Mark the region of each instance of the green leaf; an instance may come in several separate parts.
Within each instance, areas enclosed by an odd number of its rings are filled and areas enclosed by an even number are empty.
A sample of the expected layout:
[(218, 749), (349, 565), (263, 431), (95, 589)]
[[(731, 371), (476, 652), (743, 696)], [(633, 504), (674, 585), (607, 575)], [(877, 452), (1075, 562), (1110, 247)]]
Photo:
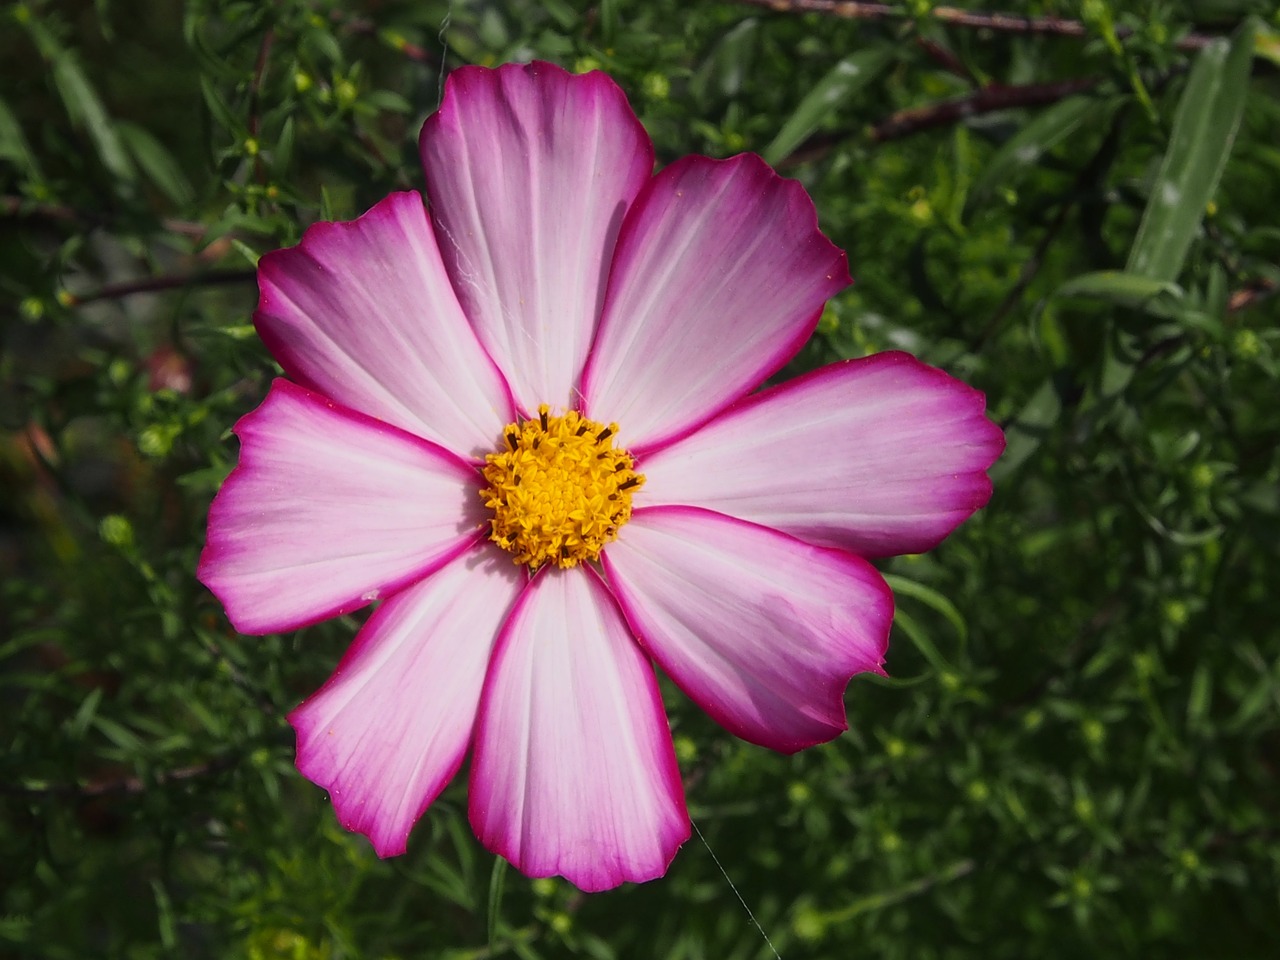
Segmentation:
[(1174, 308), (1185, 296), (1183, 289), (1174, 283), (1119, 271), (1098, 271), (1079, 275), (1061, 285), (1054, 293), (1054, 297), (1062, 299), (1071, 298), (1101, 301), (1115, 306), (1145, 311), (1160, 316), (1170, 316)]
[(1012, 186), (1037, 165), (1044, 154), (1073, 135), (1091, 119), (1096, 124), (1105, 124), (1121, 100), (1117, 99), (1101, 103), (1096, 98), (1080, 95), (1067, 98), (1040, 113), (1000, 147), (987, 161), (984, 172), (970, 190), (966, 211), (970, 212), (982, 205), (997, 188)]
[(1212, 675), (1207, 665), (1200, 664), (1193, 675), (1187, 709), (1187, 723), (1189, 728), (1194, 731), (1208, 730), (1210, 726), (1208, 722), (1212, 697)]
[(1062, 409), (1061, 399), (1052, 379), (1046, 379), (1032, 396), (1013, 423), (1006, 428), (1006, 450), (989, 472), (993, 481), (999, 483), (1012, 474), (1032, 456), (1057, 422)]
[(194, 192), (182, 169), (163, 145), (145, 129), (129, 122), (119, 122), (116, 129), (133, 157), (151, 182), (173, 203), (180, 206), (188, 203), (194, 198)]
[(104, 688), (96, 686), (85, 698), (67, 726), (67, 733), (74, 742), (82, 739), (93, 720), (104, 693)]
[(22, 172), (37, 177), (41, 176), (38, 163), (30, 147), (16, 118), (4, 100), (0, 97), (0, 161), (10, 161)]
[(541, 8), (554, 19), (561, 29), (567, 31), (574, 29), (579, 18), (578, 14), (571, 5), (563, 0), (542, 0)]
[(1179, 275), (1193, 239), (1222, 174), (1244, 111), (1253, 54), (1254, 19), (1249, 19), (1239, 28), (1231, 42), (1216, 39), (1199, 53), (1176, 112), (1172, 133), (1126, 265), (1125, 271), (1154, 279), (1172, 281)]
[(158, 879), (152, 878), (150, 882), (155, 900), (159, 937), (161, 946), (167, 951), (175, 950), (178, 942), (177, 937), (175, 916), (172, 901), (165, 887)]
[(929, 587), (916, 581), (892, 574), (884, 574), (884, 579), (896, 595), (913, 598), (930, 607), (942, 616), (953, 627), (962, 646), (967, 643), (968, 635), (967, 626), (961, 613), (946, 597)]
[(894, 613), (894, 627), (902, 632), (917, 649), (928, 663), (939, 673), (955, 672), (946, 659), (939, 651), (926, 632), (915, 619), (898, 608)]
[(241, 240), (235, 237), (229, 237), (228, 239), (233, 248), (243, 256), (250, 265), (256, 268), (260, 258), (260, 254)]
[(240, 116), (233, 112), (216, 85), (205, 76), (200, 76), (200, 83), (202, 96), (213, 118), (219, 126), (230, 133), (235, 140), (244, 140), (248, 132)]
[(404, 114), (409, 114), (413, 112), (414, 107), (407, 99), (400, 94), (390, 90), (378, 89), (370, 92), (364, 98), (364, 102), (385, 111)]
[(25, 943), (28, 939), (32, 924), (28, 917), (19, 915), (0, 916), (0, 939), (13, 943)]
[(615, 43), (615, 37), (619, 20), (618, 0), (602, 0), (597, 6), (602, 43), (607, 47)]
[(841, 59), (805, 96), (768, 146), (763, 150), (762, 155), (766, 162), (775, 165), (787, 156), (825, 121), (845, 101), (877, 77), (893, 61), (893, 50), (887, 47), (865, 50)]
[(131, 185), (136, 179), (136, 171), (112, 121), (74, 56), (69, 51), (59, 50), (52, 63), (52, 74), (55, 85), (72, 122), (86, 129), (105, 168), (120, 181)]
[(320, 220), (326, 221), (330, 221), (338, 219), (335, 202), (333, 197), (326, 185), (321, 184)]
[(1264, 23), (1255, 23), (1256, 31), (1254, 50), (1255, 55), (1270, 62), (1280, 68), (1280, 31)]
[(276, 175), (281, 176), (287, 171), (293, 155), (296, 135), (294, 117), (289, 117), (282, 125), (280, 136), (271, 157), (271, 164), (273, 171)]
[(755, 18), (747, 18), (725, 33), (692, 78), (690, 88), (696, 99), (703, 100), (716, 96), (735, 97), (741, 90), (746, 76), (754, 57), (759, 35), (759, 21)]
[(501, 919), (501, 906), (508, 865), (507, 861), (501, 857), (495, 857), (490, 878), (487, 909), (487, 934), (489, 947), (493, 951), (497, 942), (499, 924)]
[(141, 740), (130, 730), (116, 721), (104, 716), (95, 716), (92, 724), (109, 740), (123, 751), (132, 754), (138, 754), (144, 752), (145, 748)]

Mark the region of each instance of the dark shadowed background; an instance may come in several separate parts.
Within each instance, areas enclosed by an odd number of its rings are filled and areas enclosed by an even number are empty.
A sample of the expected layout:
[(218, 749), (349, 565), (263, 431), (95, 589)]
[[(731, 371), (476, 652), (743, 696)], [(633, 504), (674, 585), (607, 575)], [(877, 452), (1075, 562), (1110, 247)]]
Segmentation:
[(833, 359), (902, 347), (978, 386), (1010, 438), (989, 506), (932, 554), (885, 562), (899, 601), (887, 680), (856, 678), (847, 696), (852, 731), (833, 743), (787, 758), (733, 740), (670, 688), (669, 707), (693, 818), (781, 955), (801, 958), (1274, 957), (1280, 930), (1280, 562), (1280, 331), (1280, 22), (1269, 0), (1011, 3), (1034, 21), (927, 3), (544, 1), (25, 2), (0, 10), (0, 958), (348, 958), (765, 958), (774, 956), (696, 835), (663, 880), (588, 898), (561, 881), (528, 881), (481, 849), (466, 824), (464, 784), (452, 786), (418, 826), (406, 856), (385, 862), (337, 825), (323, 793), (296, 773), (285, 714), (325, 678), (359, 625), (355, 616), (281, 637), (240, 638), (194, 575), (208, 503), (236, 456), (230, 425), (259, 401), (276, 369), (250, 328), (256, 257), (296, 240), (311, 221), (355, 216), (392, 190), (421, 187), (415, 138), (449, 68), (538, 57), (615, 76), (656, 142), (658, 158), (757, 151), (811, 191), (825, 231), (848, 252), (857, 284), (834, 299), (788, 376)]

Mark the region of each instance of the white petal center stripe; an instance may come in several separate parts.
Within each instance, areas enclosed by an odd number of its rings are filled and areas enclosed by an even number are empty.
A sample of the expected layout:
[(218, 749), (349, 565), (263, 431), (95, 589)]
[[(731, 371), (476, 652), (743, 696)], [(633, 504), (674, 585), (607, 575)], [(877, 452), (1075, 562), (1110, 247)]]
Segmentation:
[(485, 689), (472, 764), (470, 791), (471, 823), (483, 842), (531, 877), (562, 875), (584, 890), (593, 891), (661, 875), (690, 830), (669, 730), (651, 665), (634, 641), (609, 591), (589, 568), (562, 571), (548, 566), (533, 579), (503, 631)]
[(482, 533), (484, 518), (476, 491), (478, 474), (454, 455), (386, 424), (342, 408), (285, 380), (276, 380), (263, 404), (235, 426), (242, 443), (239, 466), (228, 478), (210, 510), (209, 538), (200, 563), (199, 577), (223, 601), (238, 631), (260, 633), (291, 629), (364, 606), (433, 571)]
[(637, 467), (645, 473), (644, 503), (701, 506), (788, 532), (808, 541), (842, 547), (864, 556), (885, 556), (929, 550), (989, 499), (991, 484), (985, 472), (1005, 446), (1002, 432), (985, 417), (983, 394), (904, 353), (887, 353), (829, 366), (748, 399), (688, 437), (643, 459)]
[(428, 578), (389, 599), (369, 619), (327, 684), (288, 718), (298, 733), (298, 766), (303, 774), (327, 790), (343, 826), (367, 834), (381, 857), (403, 853), (412, 826), (456, 772), (468, 750), (483, 683), (495, 639), (526, 580), (522, 572), (491, 547), (480, 546), (457, 557)]
[(892, 593), (868, 562), (842, 551), (815, 547), (775, 531), (692, 507), (640, 509), (604, 555), (609, 582), (646, 649), (687, 694), (736, 736), (787, 753), (832, 739), (846, 728), (843, 694), (854, 673), (880, 670), (893, 614)]
[(598, 322), (615, 243), (625, 210), (653, 171), (652, 146), (617, 85), (600, 73), (573, 76), (550, 64), (531, 64), (490, 71), (465, 66), (451, 73), (443, 105), (425, 124), (419, 144), (442, 251), (457, 292), (480, 339), (508, 377), (519, 404), (529, 413), (543, 402), (562, 410), (576, 406), (578, 380)]
[(625, 446), (637, 453), (692, 428), (755, 387), (784, 364), (810, 335), (825, 301), (850, 282), (844, 254), (819, 233), (814, 207), (799, 183), (779, 177), (756, 156), (744, 155), (721, 162), (693, 156), (676, 161), (657, 175), (628, 212), (618, 247), (601, 327), (582, 381), (587, 415), (619, 421)]
[(894, 610), (891, 591), (865, 557), (920, 552), (937, 544), (991, 496), (987, 470), (1003, 448), (1002, 432), (986, 418), (982, 394), (900, 352), (841, 363), (753, 395), (810, 337), (826, 301), (850, 283), (846, 255), (824, 236), (806, 190), (749, 153), (724, 160), (685, 156), (653, 174), (653, 146), (616, 83), (598, 71), (581, 75), (537, 62), (455, 69), (418, 140), (428, 194), (393, 193), (354, 221), (312, 224), (299, 244), (261, 257), (256, 329), (292, 381), (275, 380), (261, 406), (238, 423), (239, 461), (213, 502), (198, 573), (241, 633), (284, 632), (378, 603), (326, 685), (292, 713), (300, 771), (329, 792), (340, 823), (369, 837), (380, 857), (404, 852), (412, 826), (470, 756), (469, 821), (483, 844), (531, 877), (561, 876), (588, 892), (661, 877), (691, 828), (655, 666), (732, 734), (785, 753), (830, 740), (846, 728), (844, 690), (855, 673), (880, 671)]
[(380, 419), (467, 456), (481, 456), (513, 412), (505, 381), (474, 336), (447, 276), (420, 193), (399, 193), (389, 196), (354, 222), (313, 224), (298, 246), (266, 254), (260, 262), (261, 299), (254, 320), (265, 342), (291, 377), (344, 405)]

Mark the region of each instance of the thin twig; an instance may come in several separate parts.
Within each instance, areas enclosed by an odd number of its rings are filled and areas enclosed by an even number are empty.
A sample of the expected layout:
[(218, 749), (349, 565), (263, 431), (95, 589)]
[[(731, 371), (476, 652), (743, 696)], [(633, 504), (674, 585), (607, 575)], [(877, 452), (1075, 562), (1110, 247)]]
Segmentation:
[[(1014, 86), (992, 85), (959, 98), (900, 111), (871, 128), (868, 136), (875, 144), (904, 138), (923, 131), (956, 123), (973, 116), (1008, 109), (1043, 106), (1090, 89), (1099, 82), (1096, 78), (1082, 78), (1052, 83)], [(799, 165), (819, 159), (852, 134), (848, 130), (815, 133), (777, 163), (779, 169)]]
[(1259, 279), (1230, 294), (1227, 306), (1228, 313), (1235, 313), (1249, 308), (1275, 295), (1280, 292), (1280, 285), (1269, 279)]
[[(1090, 34), (1087, 25), (1080, 21), (1050, 16), (1029, 16), (999, 11), (973, 11), (940, 5), (924, 11), (920, 19), (930, 19), (946, 25), (1025, 35), (1044, 35), (1086, 39)], [(782, 13), (816, 13), (852, 20), (886, 20), (903, 21), (912, 19), (912, 12), (901, 6), (883, 3), (855, 2), (851, 0), (737, 0), (742, 3)], [(1219, 38), (1211, 35), (1190, 33), (1176, 40), (1175, 47), (1183, 51), (1198, 51)], [(1116, 35), (1123, 40), (1134, 33), (1129, 27), (1116, 26)]]
[(1031, 256), (1023, 265), (1017, 279), (992, 315), (975, 344), (975, 349), (990, 338), (1001, 326), (1006, 318), (1020, 302), (1026, 290), (1038, 274), (1050, 247), (1065, 225), (1075, 205), (1065, 199), (1060, 205), (1056, 215), (1038, 242)]
[(1012, 86), (993, 84), (965, 96), (920, 107), (899, 111), (875, 126), (871, 133), (872, 140), (879, 143), (906, 137), (930, 128), (952, 124), (976, 115), (1013, 108), (1043, 106), (1091, 89), (1099, 83), (1098, 78), (1078, 78), (1058, 82)]
[[(106, 224), (107, 219), (99, 213), (79, 210), (64, 205), (31, 201), (18, 196), (4, 195), (0, 197), (0, 217), (41, 219), (58, 222), (99, 226)], [(208, 225), (193, 221), (168, 218), (163, 218), (159, 221), (161, 227), (168, 232), (198, 238), (203, 236), (211, 229)]]
[[(255, 66), (250, 92), (249, 119), (249, 133), (256, 146), (260, 136), (261, 118), (260, 119), (261, 93), (266, 72), (270, 59), (270, 54), (274, 41), (274, 29), (269, 27), (263, 36)], [(254, 158), (254, 173), (256, 181), (265, 185), (267, 174), (260, 150), (255, 149)]]
[(233, 767), (240, 759), (235, 755), (225, 755), (205, 762), (159, 772), (146, 780), (135, 775), (70, 784), (21, 783), (8, 785), (0, 784), (0, 793), (36, 797), (48, 797), (63, 796), (79, 798), (91, 798), (109, 795), (140, 795), (150, 788), (210, 776)]
[(1098, 643), (1102, 641), (1105, 631), (1124, 613), (1125, 607), (1119, 594), (1113, 594), (1098, 605), (1093, 614), (1080, 629), (1075, 637), (1054, 666), (1019, 694), (999, 705), (995, 715), (1006, 718), (1041, 700), (1051, 689), (1055, 682), (1063, 678), (1076, 676), (1083, 663), (1096, 651)]
[(95, 291), (79, 295), (64, 291), (59, 298), (63, 306), (74, 307), (97, 301), (117, 299), (141, 293), (153, 293), (193, 286), (209, 286), (252, 282), (256, 277), (256, 270), (238, 270), (212, 273), (159, 276), (104, 286)]
[(974, 87), (981, 87), (981, 82), (954, 52), (933, 40), (922, 37), (916, 37), (915, 43), (927, 56), (945, 70), (965, 81)]
[[(434, 65), (438, 62), (438, 58), (424, 48), (410, 42), (403, 38), (398, 37), (391, 41), (391, 45), (410, 60), (427, 65)], [(335, 12), (332, 16), (333, 20), (351, 32), (364, 35), (376, 36), (379, 32), (376, 24), (371, 20), (355, 17), (349, 18), (342, 14)]]
[(1036, 246), (1031, 256), (1024, 264), (1016, 281), (999, 305), (972, 346), (975, 352), (999, 330), (1006, 318), (1021, 301), (1023, 295), (1039, 272), (1050, 247), (1061, 231), (1077, 203), (1076, 199), (1092, 184), (1101, 180), (1117, 149), (1124, 124), (1124, 114), (1122, 110), (1112, 120), (1108, 133), (1089, 161), (1078, 173), (1069, 194), (1061, 202), (1057, 213)]

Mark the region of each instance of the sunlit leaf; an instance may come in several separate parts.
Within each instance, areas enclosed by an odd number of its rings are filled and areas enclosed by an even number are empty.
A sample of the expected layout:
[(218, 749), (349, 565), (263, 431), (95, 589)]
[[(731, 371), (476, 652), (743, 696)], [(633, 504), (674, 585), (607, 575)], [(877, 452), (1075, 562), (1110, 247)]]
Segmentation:
[(1103, 102), (1091, 96), (1078, 95), (1065, 99), (1037, 114), (1016, 134), (999, 147), (986, 162), (982, 173), (970, 190), (966, 206), (968, 212), (978, 208), (998, 189), (1015, 187), (1027, 173), (1035, 168), (1046, 153), (1084, 128), (1105, 126), (1120, 100)]
[(144, 128), (131, 123), (121, 122), (116, 125), (121, 139), (150, 181), (169, 199), (175, 204), (182, 205), (190, 202), (194, 195), (191, 184), (178, 163), (164, 146)]
[(1199, 53), (1179, 103), (1169, 142), (1126, 265), (1127, 272), (1158, 280), (1172, 281), (1178, 277), (1206, 207), (1215, 192), (1225, 166), (1245, 108), (1253, 55), (1254, 20), (1247, 20), (1231, 41), (1214, 40)]
[(803, 98), (762, 154), (766, 161), (776, 165), (825, 122), (844, 102), (876, 79), (895, 57), (891, 47), (866, 49), (842, 58)]

